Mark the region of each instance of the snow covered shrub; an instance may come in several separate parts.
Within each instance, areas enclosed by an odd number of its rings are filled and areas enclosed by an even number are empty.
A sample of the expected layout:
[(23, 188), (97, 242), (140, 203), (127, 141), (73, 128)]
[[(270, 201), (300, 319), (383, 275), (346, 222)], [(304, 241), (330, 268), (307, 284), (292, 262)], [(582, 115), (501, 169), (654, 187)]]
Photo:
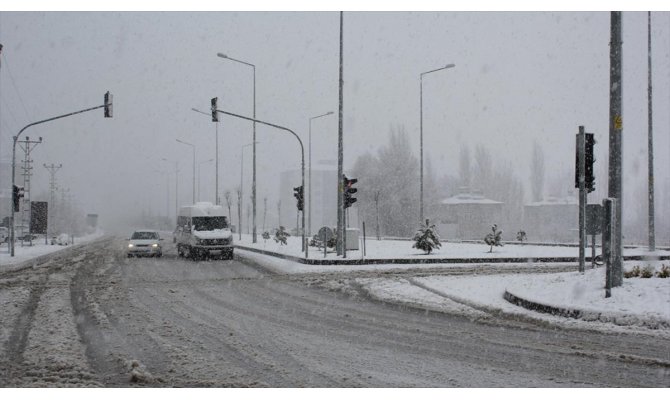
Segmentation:
[(625, 271), (624, 273), (624, 277), (626, 278), (639, 277), (641, 272), (640, 268), (639, 266), (635, 266), (629, 271)]
[(654, 267), (647, 265), (642, 270), (640, 276), (642, 278), (650, 278), (654, 276)]
[(274, 241), (278, 243), (280, 243), (280, 245), (286, 245), (287, 243), (287, 237), (291, 235), (289, 233), (285, 231), (285, 227), (284, 226), (280, 226), (278, 230), (276, 231)]
[(492, 225), (492, 232), (486, 235), (485, 239), (484, 240), (486, 244), (491, 246), (490, 249), (489, 253), (492, 253), (492, 250), (493, 246), (498, 246), (502, 247), (503, 246), (502, 241), (502, 235), (503, 231), (497, 229), (497, 224)]
[(527, 240), (527, 236), (525, 231), (521, 230), (517, 233), (516, 237), (517, 241), (522, 242)]
[(669, 266), (664, 264), (659, 272), (657, 272), (656, 276), (660, 278), (669, 278), (670, 276), (670, 268)]
[(270, 240), (270, 235), (266, 230), (265, 232), (263, 232), (262, 237), (266, 242), (269, 238)]
[(430, 225), (429, 221), (427, 218), (425, 225), (419, 228), (414, 237), (415, 242), (412, 247), (422, 250), (426, 252), (426, 254), (430, 254), (433, 249), (440, 248), (441, 244), (439, 239), (439, 235), (436, 229), (434, 224)]

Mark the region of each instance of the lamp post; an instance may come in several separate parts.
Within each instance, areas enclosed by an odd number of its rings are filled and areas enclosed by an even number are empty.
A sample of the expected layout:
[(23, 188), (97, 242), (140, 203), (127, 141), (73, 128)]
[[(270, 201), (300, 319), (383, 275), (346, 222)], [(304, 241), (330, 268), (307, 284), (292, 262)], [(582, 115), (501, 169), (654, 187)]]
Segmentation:
[[(240, 183), (240, 196), (242, 200), (243, 198), (243, 168), (244, 162), (243, 164), (243, 159), (244, 151), (243, 153), (244, 148), (255, 145), (253, 144), (255, 143), (251, 143), (241, 146), (241, 156)], [(240, 234), (241, 232), (241, 219), (240, 221)]]
[(172, 160), (170, 160), (166, 158), (162, 158), (161, 160), (172, 163), (174, 163), (175, 167), (175, 216), (175, 220), (177, 220), (178, 216), (178, 208), (179, 210), (178, 201), (178, 174), (179, 172), (178, 161)]
[(419, 220), (422, 224), (424, 221), (424, 210), (423, 179), (423, 77), (428, 74), (442, 70), (451, 68), (455, 67), (455, 64), (447, 64), (446, 66), (436, 69), (430, 71), (424, 72), (420, 74), (420, 216)]
[(200, 172), (201, 174), (201, 166), (202, 164), (214, 161), (213, 157), (212, 159), (205, 160), (198, 163), (198, 201), (201, 201), (201, 197), (200, 193), (201, 179)]
[[(215, 201), (216, 205), (220, 205), (219, 188), (218, 190), (219, 179), (218, 175), (219, 171), (219, 152), (218, 147), (219, 149), (218, 130), (218, 120), (215, 125), (215, 184)], [(195, 108), (191, 110), (211, 117), (211, 113), (206, 113)]]
[(311, 158), (312, 153), (311, 148), (312, 121), (319, 118), (333, 114), (333, 111), (328, 111), (330, 112), (309, 118), (309, 146), (308, 144), (309, 152), (309, 169), (308, 182), (309, 190), (308, 197), (309, 195), (308, 210), (309, 208), (308, 215), (308, 236), (311, 237), (311, 213), (312, 209), (311, 204), (312, 196), (311, 173), (312, 169), (311, 164)]
[[(301, 154), (301, 185), (304, 189), (305, 181), (305, 168), (304, 147), (301, 139), (295, 132), (288, 128), (253, 118), (248, 117), (217, 109), (213, 111), (238, 118), (252, 121), (260, 123), (264, 125), (273, 127), (282, 130), (286, 131), (290, 133), (297, 139), (300, 146)], [(302, 218), (302, 250), (305, 251), (307, 257), (308, 247), (305, 242), (305, 215), (303, 207)]]
[(253, 160), (252, 173), (253, 177), (252, 190), (253, 224), (252, 243), (257, 243), (256, 213), (256, 148), (256, 120), (255, 122), (256, 114), (256, 82), (255, 65), (247, 62), (232, 58), (220, 52), (216, 55), (221, 58), (229, 60), (248, 66), (252, 67), (253, 73), (253, 136), (252, 140), (253, 146)]
[(194, 205), (195, 203), (195, 198), (196, 200), (195, 193), (195, 166), (196, 164), (195, 145), (181, 140), (180, 139), (176, 139), (176, 141), (182, 144), (187, 145), (192, 147), (193, 155), (193, 182), (192, 197), (192, 201)]

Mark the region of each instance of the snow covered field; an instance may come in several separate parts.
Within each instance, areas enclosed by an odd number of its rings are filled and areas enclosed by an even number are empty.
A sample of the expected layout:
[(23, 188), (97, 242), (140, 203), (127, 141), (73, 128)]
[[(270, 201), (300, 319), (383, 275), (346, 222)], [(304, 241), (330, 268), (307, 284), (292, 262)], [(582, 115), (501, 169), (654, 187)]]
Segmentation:
[[(392, 240), (373, 241), (368, 238), (364, 258), (362, 249), (356, 250), (347, 250), (348, 259), (382, 259), (403, 258), (432, 259), (443, 258), (449, 259), (468, 258), (523, 258), (546, 257), (578, 257), (578, 247), (527, 245), (505, 245), (501, 247), (494, 247), (493, 252), (489, 253), (490, 248), (487, 244), (443, 242), (441, 247), (428, 255), (422, 251), (411, 247), (414, 241)], [(281, 245), (273, 240), (272, 236), (269, 240), (264, 240), (259, 233), (257, 243), (253, 245), (251, 235), (243, 233), (240, 241), (238, 234), (234, 234), (234, 243), (298, 257), (304, 257), (300, 244), (300, 237), (289, 236), (287, 245)], [(670, 256), (670, 251), (660, 250), (651, 253), (644, 247), (625, 248), (623, 253), (627, 256), (652, 256), (659, 255)], [(309, 247), (309, 259), (324, 259), (323, 248)], [(337, 259), (336, 253), (329, 249), (325, 259)], [(587, 257), (590, 257), (591, 251), (590, 246), (587, 252)], [(600, 248), (596, 248), (596, 254), (600, 254)]]
[[(28, 260), (34, 259), (38, 257), (62, 251), (71, 247), (72, 245), (63, 246), (59, 245), (44, 244), (44, 238), (40, 238), (33, 241), (33, 246), (23, 245), (22, 247), (20, 242), (15, 242), (15, 256), (10, 258), (8, 243), (2, 243), (0, 246), (0, 272), (22, 263)], [(80, 237), (75, 237), (74, 241), (74, 245), (83, 244), (99, 238), (103, 236), (105, 232), (99, 231), (92, 234)]]
[[(670, 337), (670, 279), (654, 278), (626, 278), (622, 287), (613, 288), (611, 298), (605, 298), (605, 270), (602, 266), (591, 270), (588, 262), (586, 272), (542, 273), (478, 274), (474, 267), (472, 274), (454, 276), (447, 271), (468, 268), (463, 264), (427, 264), (331, 265), (308, 265), (245, 251), (244, 255), (279, 273), (294, 274), (351, 272), (358, 271), (386, 271), (413, 270), (440, 271), (433, 276), (407, 278), (401, 277), (353, 278), (374, 298), (449, 312), (469, 313), (474, 319), (482, 314), (480, 310), (541, 319), (554, 323), (608, 330), (639, 329)], [(506, 246), (494, 249), (493, 257), (577, 256), (577, 248), (537, 246)], [(368, 258), (425, 257), (411, 247), (412, 241), (391, 241), (385, 242), (369, 241), (368, 246)], [(505, 291), (527, 300), (551, 307), (583, 311), (579, 320), (531, 311), (506, 301), (503, 296)], [(457, 243), (445, 243), (435, 256), (460, 258), (491, 256), (486, 245)], [(240, 244), (300, 257), (300, 239), (290, 237), (287, 246), (281, 246), (270, 240), (252, 245), (250, 236), (243, 234)], [(637, 266), (643, 268), (648, 265), (659, 271), (664, 264), (670, 266), (670, 261), (629, 261), (624, 264), (625, 271)], [(625, 255), (651, 255), (645, 248), (625, 249)], [(543, 272), (543, 265), (524, 265), (538, 272)], [(354, 259), (361, 254), (356, 251), (348, 251), (348, 257)], [(514, 264), (496, 265), (502, 268), (516, 269)], [(666, 255), (668, 251), (656, 251), (653, 255)], [(310, 258), (318, 257), (310, 251)], [(328, 258), (335, 258), (330, 252)]]

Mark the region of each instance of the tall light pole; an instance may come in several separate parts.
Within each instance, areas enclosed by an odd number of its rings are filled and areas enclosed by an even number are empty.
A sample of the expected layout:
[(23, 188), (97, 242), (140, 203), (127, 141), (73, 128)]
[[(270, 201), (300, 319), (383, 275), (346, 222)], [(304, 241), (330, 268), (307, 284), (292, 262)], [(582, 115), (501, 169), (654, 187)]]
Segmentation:
[[(218, 120), (215, 125), (215, 201), (216, 205), (220, 205), (219, 188), (218, 190), (219, 179), (218, 175), (219, 171), (219, 152), (218, 147), (219, 149), (218, 130)], [(210, 116), (210, 113), (206, 113), (195, 108), (192, 108), (192, 112), (193, 111)]]
[(179, 208), (178, 203), (178, 174), (179, 172), (178, 161), (172, 160), (170, 160), (166, 158), (162, 158), (161, 160), (172, 163), (174, 163), (175, 167), (175, 216), (175, 220), (179, 219), (178, 218), (178, 212)]
[(193, 147), (192, 148), (193, 156), (193, 182), (192, 197), (192, 201), (194, 205), (195, 203), (196, 198), (195, 193), (195, 185), (196, 179), (195, 174), (196, 160), (195, 149), (195, 145), (181, 140), (180, 139), (176, 139), (176, 141), (182, 144)]
[(256, 178), (256, 123), (256, 82), (255, 65), (247, 62), (232, 58), (220, 52), (216, 55), (221, 58), (229, 60), (248, 66), (252, 67), (253, 73), (253, 136), (252, 140), (253, 146), (253, 160), (252, 173), (253, 177), (252, 190), (253, 224), (252, 243), (257, 243), (256, 212), (256, 187), (257, 183)]
[(420, 74), (420, 216), (419, 220), (422, 224), (424, 220), (424, 198), (423, 191), (424, 193), (423, 174), (423, 107), (423, 77), (428, 74), (439, 71), (455, 67), (455, 64), (447, 64), (446, 66), (436, 69), (430, 71), (424, 72)]
[(201, 183), (201, 174), (200, 176), (201, 170), (201, 166), (202, 164), (214, 161), (213, 157), (212, 159), (205, 160), (198, 163), (198, 201), (201, 201), (200, 189)]
[(311, 146), (312, 122), (315, 119), (334, 114), (330, 110), (329, 112), (316, 116), (309, 118), (309, 146), (308, 144), (309, 152), (309, 169), (308, 182), (309, 190), (308, 197), (309, 195), (308, 210), (309, 208), (308, 215), (308, 236), (311, 237), (311, 213), (312, 209), (311, 205), (312, 195), (311, 172), (312, 171), (311, 162), (312, 155)]
[[(253, 144), (255, 143), (251, 143), (241, 146), (241, 159), (240, 180), (240, 193), (241, 193), (240, 197), (244, 200), (243, 193), (243, 167), (244, 163), (243, 162), (244, 148), (255, 145)], [(240, 223), (240, 233), (241, 231), (241, 221)]]
[(652, 69), (651, 46), (651, 16), (648, 10), (648, 219), (649, 251), (655, 251), (655, 237), (654, 184), (653, 148), (652, 97)]

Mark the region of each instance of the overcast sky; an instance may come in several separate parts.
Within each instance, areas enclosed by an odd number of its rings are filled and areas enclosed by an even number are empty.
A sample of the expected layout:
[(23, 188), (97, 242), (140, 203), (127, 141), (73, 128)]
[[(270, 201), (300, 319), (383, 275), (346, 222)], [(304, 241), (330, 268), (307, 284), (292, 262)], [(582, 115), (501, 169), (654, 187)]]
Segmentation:
[[(190, 110), (194, 107), (208, 112), (210, 98), (219, 96), (219, 109), (252, 116), (252, 68), (216, 57), (217, 51), (256, 65), (257, 118), (294, 129), (304, 141), (307, 158), (309, 118), (332, 110), (336, 114), (313, 121), (313, 163), (337, 157), (339, 13), (327, 12), (0, 12), (0, 43), (4, 44), (0, 74), (0, 158), (11, 158), (11, 138), (27, 123), (102, 104), (106, 90), (114, 95), (114, 119), (104, 119), (102, 109), (27, 129), (24, 135), (44, 138), (33, 154), (35, 165), (33, 196), (48, 189), (48, 174), (41, 164), (63, 163), (57, 176), (60, 186), (69, 187), (85, 211), (99, 213), (104, 220), (131, 209), (151, 207), (164, 214), (166, 207), (166, 176), (160, 173), (175, 170), (161, 158), (179, 160), (180, 203), (191, 202), (192, 148), (175, 142), (177, 138), (195, 144), (198, 163), (215, 157), (215, 126), (209, 117)], [(575, 134), (580, 124), (597, 135), (597, 169), (607, 169), (609, 76), (609, 12), (344, 12), (344, 107), (345, 169), (352, 166), (357, 156), (386, 144), (390, 126), (404, 125), (418, 158), (419, 128), (419, 74), (454, 62), (456, 67), (424, 77), (424, 144), (438, 174), (457, 175), (459, 145), (485, 143), (492, 152), (512, 161), (523, 184), (528, 185), (532, 142), (536, 138), (545, 149), (547, 178), (556, 170), (573, 170)], [(647, 175), (647, 12), (623, 13), (623, 66), (624, 164), (627, 196), (632, 196)], [(670, 12), (653, 12), (652, 18), (655, 157), (658, 189), (670, 187)], [(279, 172), (300, 167), (299, 145), (290, 134), (258, 125), (258, 197), (277, 202)], [(219, 126), (220, 191), (239, 186), (241, 146), (251, 142), (252, 128), (250, 123), (223, 116)], [(201, 199), (214, 201), (214, 162), (202, 164)], [(251, 147), (245, 148), (245, 191), (250, 194)], [(360, 191), (365, 189), (365, 177), (359, 177)], [(646, 202), (644, 192), (634, 197)], [(174, 172), (169, 181), (173, 192)]]

